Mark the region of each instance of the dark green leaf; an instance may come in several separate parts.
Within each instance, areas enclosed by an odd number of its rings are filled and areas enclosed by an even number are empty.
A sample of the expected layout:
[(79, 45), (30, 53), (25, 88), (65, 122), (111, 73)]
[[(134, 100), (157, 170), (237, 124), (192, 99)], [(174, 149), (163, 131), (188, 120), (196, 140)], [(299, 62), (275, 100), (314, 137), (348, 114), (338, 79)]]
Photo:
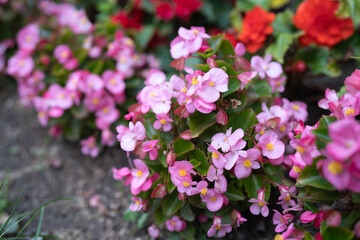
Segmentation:
[(197, 167), (200, 166), (201, 162), (198, 161), (194, 159), (192, 159), (189, 161), (194, 167), (195, 168)]
[(229, 77), (228, 91), (227, 91), (221, 95), (224, 97), (225, 97), (236, 91), (241, 87), (241, 83), (239, 79), (236, 77)]
[(256, 82), (255, 82), (250, 86), (249, 91), (248, 97), (251, 98), (269, 97), (272, 95), (272, 91), (270, 85), (265, 81), (261, 80)]
[(316, 203), (328, 203), (330, 204), (336, 200), (341, 198), (342, 197), (343, 197), (339, 192), (335, 191), (330, 191), (312, 187), (307, 186), (306, 188), (305, 186), (305, 194), (299, 195), (299, 197), (302, 201), (306, 201)]
[(173, 192), (171, 195), (167, 195), (162, 199), (161, 204), (162, 209), (164, 214), (167, 216), (171, 216), (173, 215), (182, 207), (183, 203), (183, 202), (178, 199), (178, 194), (177, 192)]
[(316, 129), (312, 130), (312, 132), (316, 137), (316, 145), (318, 149), (324, 149), (326, 146), (331, 140), (331, 139), (328, 135), (328, 128), (326, 127), (319, 127)]
[(184, 220), (189, 221), (191, 222), (195, 220), (195, 216), (191, 209), (189, 202), (186, 202), (183, 207), (182, 207), (180, 211), (180, 215)]
[(336, 121), (337, 119), (336, 117), (328, 116), (324, 116), (320, 119), (319, 126), (320, 127), (328, 127), (331, 123)]
[(232, 201), (241, 201), (245, 199), (245, 197), (242, 191), (238, 189), (234, 186), (232, 185), (228, 185), (227, 190), (225, 193), (225, 194), (231, 202)]
[(271, 0), (237, 0), (236, 3), (236, 8), (242, 10), (246, 12), (251, 10), (252, 9), (257, 5), (262, 7), (263, 9), (268, 10), (270, 7)]
[(283, 62), (284, 64), (284, 57), (287, 51), (290, 47), (293, 42), (298, 36), (298, 34), (292, 35), (294, 34), (286, 33), (280, 33), (276, 38), (275, 43), (272, 44), (266, 49), (265, 53), (267, 54), (271, 54), (275, 60), (282, 64)]
[(249, 198), (254, 198), (256, 199), (258, 195), (257, 191), (265, 187), (265, 201), (267, 201), (269, 199), (270, 195), (270, 189), (271, 187), (269, 182), (264, 182), (263, 178), (258, 174), (251, 174), (249, 177), (245, 178), (244, 179), (244, 183), (245, 189), (247, 193)]
[(216, 54), (217, 52), (218, 51), (222, 41), (224, 37), (224, 34), (219, 34), (214, 36), (213, 36), (209, 39), (206, 41), (209, 43), (209, 47), (213, 49)]
[(195, 229), (194, 225), (190, 225), (190, 226), (188, 225), (186, 229), (183, 231), (179, 232), (179, 234), (182, 238), (183, 239), (189, 240), (193, 240), (197, 239), (195, 237)]
[(235, 130), (240, 128), (245, 131), (249, 128), (256, 123), (256, 116), (255, 112), (251, 109), (244, 109), (244, 110), (231, 116), (228, 121), (227, 127), (230, 128), (230, 127), (234, 128), (231, 130), (235, 131)]
[(319, 175), (319, 171), (316, 168), (316, 164), (311, 165), (313, 166), (306, 166), (303, 170), (299, 177), (297, 178), (297, 182), (301, 184), (306, 186), (310, 186), (321, 189), (326, 190), (335, 190), (335, 187), (329, 183), (326, 179)]
[(190, 152), (190, 159), (194, 159), (199, 162), (200, 162), (200, 165), (196, 167), (195, 166), (195, 170), (199, 173), (203, 175), (206, 175), (210, 166), (210, 165), (206, 156), (203, 151), (197, 148)]
[(335, 240), (339, 239), (344, 240), (351, 240), (353, 237), (353, 232), (347, 229), (342, 228), (340, 227), (328, 226), (324, 228), (322, 232), (322, 239), (327, 240)]
[(144, 24), (142, 31), (141, 31), (135, 36), (136, 42), (140, 45), (141, 49), (144, 49), (148, 44), (148, 43), (154, 34), (155, 30), (156, 30), (155, 25), (149, 24), (145, 25)]
[(204, 114), (197, 111), (194, 114), (190, 115), (189, 120), (189, 125), (192, 136), (193, 137), (197, 137), (205, 130), (211, 126), (216, 122), (216, 113)]
[(352, 193), (352, 202), (356, 203), (360, 203), (360, 193)]
[(161, 207), (160, 207), (154, 212), (155, 222), (158, 226), (159, 225), (163, 223), (166, 223), (164, 222), (168, 219), (167, 218), (164, 214)]
[(224, 39), (221, 44), (220, 49), (221, 53), (225, 56), (235, 56), (235, 53), (234, 48), (231, 43), (228, 39)]
[(297, 31), (298, 30), (294, 27), (292, 19), (293, 19), (293, 15), (292, 11), (288, 9), (289, 10), (279, 13), (276, 14), (276, 18), (274, 22), (272, 24), (274, 30), (273, 33), (274, 35), (278, 35), (282, 33), (293, 33)]
[(180, 156), (194, 149), (194, 145), (191, 141), (182, 139), (183, 138), (179, 138), (175, 140), (173, 144), (174, 151), (176, 154), (176, 156)]

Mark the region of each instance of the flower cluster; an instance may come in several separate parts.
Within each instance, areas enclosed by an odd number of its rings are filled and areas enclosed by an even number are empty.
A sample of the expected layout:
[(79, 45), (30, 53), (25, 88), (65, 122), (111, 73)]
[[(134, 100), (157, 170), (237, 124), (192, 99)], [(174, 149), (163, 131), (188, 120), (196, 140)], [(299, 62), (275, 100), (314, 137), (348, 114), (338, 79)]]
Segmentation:
[[(212, 49), (201, 52), (201, 45), (206, 45), (207, 38), (203, 39), (199, 36), (199, 42), (185, 40), (183, 33), (193, 34), (194, 30), (201, 29), (192, 27), (190, 30), (180, 29), (178, 39), (182, 38), (184, 49), (194, 48), (206, 63), (197, 65), (195, 69), (184, 66), (180, 74), (170, 76), (167, 82), (165, 73), (152, 69), (147, 76), (144, 89), (138, 94), (138, 103), (130, 107), (126, 118), (132, 120), (127, 128), (120, 124), (117, 128), (119, 141), (123, 150), (134, 153), (139, 159), (129, 160), (131, 168), (113, 169), (115, 179), (120, 180), (125, 179), (125, 185), (131, 185), (131, 192), (136, 195), (135, 204), (146, 202), (150, 204), (160, 198), (161, 208), (153, 211), (164, 220), (157, 221), (158, 226), (165, 225), (170, 232), (192, 231), (192, 226), (184, 222), (195, 218), (195, 211), (200, 223), (213, 222), (208, 224), (207, 236), (211, 237), (217, 234), (220, 238), (232, 230), (232, 226), (238, 226), (246, 221), (238, 210), (239, 204), (247, 207), (252, 214), (267, 217), (273, 212), (273, 222), (276, 226), (277, 239), (301, 239), (305, 232), (294, 227), (297, 218), (307, 223), (317, 219), (318, 214), (304, 211), (304, 204), (311, 204), (303, 196), (303, 189), (297, 189), (293, 183), (286, 181), (281, 169), (287, 168), (291, 177), (296, 178), (302, 184), (302, 172), (317, 162), (317, 167), (324, 170), (319, 172), (340, 191), (347, 189), (356, 192), (358, 177), (357, 168), (360, 125), (354, 119), (357, 109), (350, 119), (345, 112), (349, 109), (350, 95), (344, 95), (340, 100), (332, 95), (322, 102), (332, 107), (331, 101), (336, 101), (336, 112), (341, 112), (340, 121), (329, 125), (329, 136), (333, 141), (328, 144), (325, 150), (320, 151), (316, 143), (320, 123), (313, 127), (303, 125), (307, 118), (306, 104), (298, 101), (292, 102), (277, 95), (283, 90), (284, 79), (282, 65), (271, 60), (271, 54), (264, 57), (254, 56), (240, 69), (232, 59), (248, 61), (230, 44), (226, 52), (234, 55), (225, 55), (220, 49), (217, 53)], [(264, 102), (254, 86), (259, 84), (266, 89), (268, 101)], [(277, 195), (279, 208), (270, 209), (269, 200), (271, 187), (271, 194)], [(349, 79), (351, 87), (357, 84), (357, 74)], [(156, 237), (160, 234), (152, 225), (148, 231)], [(182, 57), (193, 58), (194, 51), (188, 51)], [(133, 203), (131, 209), (135, 211), (142, 209)], [(322, 161), (318, 160), (322, 154), (330, 159)], [(326, 169), (337, 176), (329, 178)], [(253, 106), (256, 101), (258, 106), (253, 110), (246, 107)], [(297, 153), (288, 155), (293, 147)], [(357, 100), (350, 107), (359, 106)], [(347, 156), (339, 154), (345, 151), (349, 152)], [(182, 207), (189, 209), (185, 211), (177, 211)], [(344, 130), (352, 126), (352, 131)], [(324, 221), (324, 217), (319, 220), (314, 222)], [(247, 194), (243, 195), (243, 187)], [(342, 133), (336, 131), (342, 128)], [(201, 34), (207, 34), (201, 30)]]
[[(134, 41), (122, 32), (118, 31), (109, 39), (105, 33), (97, 33), (85, 14), (84, 10), (78, 10), (73, 6), (65, 3), (59, 4), (48, 1), (40, 1), (39, 9), (55, 21), (47, 25), (41, 21), (29, 24), (20, 30), (17, 37), (18, 52), (8, 60), (7, 73), (17, 79), (20, 98), (23, 104), (34, 107), (38, 114), (39, 123), (44, 126), (51, 125), (51, 134), (58, 135), (63, 132), (65, 136), (71, 139), (86, 138), (81, 143), (83, 153), (96, 157), (100, 151), (100, 146), (113, 146), (115, 142), (114, 126), (112, 126), (120, 117), (119, 106), (126, 101), (127, 97), (125, 93), (126, 84), (125, 80), (130, 79), (134, 76), (142, 77), (142, 73), (138, 71), (145, 71), (148, 65), (155, 69), (160, 64), (151, 56), (147, 56), (136, 51)], [(41, 29), (53, 30), (52, 35), (47, 37), (40, 36)], [(111, 62), (113, 67), (104, 66), (104, 61)], [(83, 130), (85, 123), (92, 131)], [(69, 39), (65, 42), (61, 41), (65, 36)], [(67, 32), (69, 28), (72, 33)], [(4, 44), (4, 49), (8, 45)], [(72, 42), (71, 46), (68, 42)]]

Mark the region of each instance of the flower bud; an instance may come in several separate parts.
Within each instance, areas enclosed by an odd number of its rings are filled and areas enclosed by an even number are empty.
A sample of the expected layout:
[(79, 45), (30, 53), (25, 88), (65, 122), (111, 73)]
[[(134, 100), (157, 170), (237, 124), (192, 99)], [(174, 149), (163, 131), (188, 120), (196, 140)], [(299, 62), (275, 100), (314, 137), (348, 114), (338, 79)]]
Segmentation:
[(311, 222), (316, 219), (317, 215), (318, 215), (317, 213), (313, 213), (309, 211), (305, 211), (305, 212), (301, 214), (300, 219), (302, 223), (307, 223)]
[(170, 151), (167, 155), (166, 157), (166, 161), (169, 166), (172, 166), (173, 164), (176, 160), (176, 155), (171, 149)]
[(222, 108), (218, 108), (219, 110), (216, 115), (216, 122), (222, 125), (226, 125), (228, 121), (228, 118), (226, 113)]

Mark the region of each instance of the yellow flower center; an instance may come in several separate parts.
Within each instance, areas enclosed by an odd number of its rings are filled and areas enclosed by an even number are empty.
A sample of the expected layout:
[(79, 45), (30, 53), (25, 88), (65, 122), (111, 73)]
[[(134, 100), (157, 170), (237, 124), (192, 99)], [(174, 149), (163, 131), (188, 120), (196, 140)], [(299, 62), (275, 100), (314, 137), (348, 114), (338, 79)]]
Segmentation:
[(67, 58), (68, 54), (68, 52), (64, 50), (64, 51), (61, 52), (61, 57), (63, 58)]
[(189, 184), (188, 182), (184, 182), (183, 184), (186, 188), (187, 186), (188, 188)]
[(212, 202), (217, 201), (215, 200), (217, 199), (215, 195), (214, 197), (210, 199)]
[(109, 108), (107, 107), (105, 107), (102, 109), (103, 113), (108, 114), (109, 112)]
[(161, 124), (163, 124), (163, 125), (167, 122), (163, 119), (160, 120)]
[(262, 135), (266, 132), (263, 130), (261, 130), (260, 133)]
[(111, 86), (112, 85), (115, 85), (116, 83), (116, 81), (113, 77), (110, 81)]
[(173, 221), (170, 223), (174, 226), (175, 225), (175, 221)]
[(196, 36), (199, 32), (199, 30), (193, 30), (193, 32)]
[(150, 94), (150, 97), (153, 97), (157, 94), (154, 92)]
[(38, 117), (40, 117), (41, 118), (45, 116), (45, 113), (41, 111), (39, 112), (38, 113)]
[(222, 229), (221, 228), (221, 226), (220, 225), (216, 225), (215, 229), (218, 230)]
[(207, 191), (207, 189), (203, 189), (201, 192), (202, 195), (206, 195)]
[(289, 201), (291, 198), (291, 196), (287, 195), (285, 198), (286, 201)]
[(189, 99), (190, 98), (186, 98), (185, 101), (186, 104), (187, 102)]
[(294, 172), (299, 173), (301, 173), (302, 172), (301, 168), (300, 168), (296, 166), (293, 167)]
[(140, 201), (136, 201), (134, 202), (138, 205), (140, 205)]
[(304, 154), (305, 153), (305, 149), (303, 147), (299, 146), (297, 146), (296, 149), (300, 154)]
[(120, 63), (126, 63), (126, 61), (127, 61), (125, 57), (121, 57), (120, 59)]
[(351, 107), (349, 108), (345, 111), (345, 113), (347, 116), (354, 115), (355, 114), (355, 110)]
[(194, 78), (193, 78), (191, 83), (192, 85), (196, 85), (198, 82), (198, 80)]
[(229, 139), (226, 137), (225, 136), (224, 141), (227, 141)]
[(187, 88), (185, 87), (180, 90), (184, 93), (188, 92), (187, 91)]
[(213, 87), (214, 86), (215, 86), (214, 82), (210, 81), (209, 84), (209, 85)]
[(286, 130), (286, 126), (284, 125), (283, 124), (280, 128), (281, 133), (282, 132)]
[(87, 18), (85, 17), (84, 16), (81, 20), (82, 25), (83, 24), (86, 24), (87, 22)]
[(251, 161), (247, 159), (248, 160), (245, 160), (243, 164), (244, 164), (244, 166), (248, 168), (252, 166), (252, 162)]
[(182, 177), (186, 175), (188, 173), (184, 170), (183, 169), (179, 170), (180, 177), (181, 175)]
[(269, 149), (269, 151), (272, 150), (273, 150), (274, 146), (273, 147), (273, 143), (268, 143), (266, 147), (268, 151)]
[(281, 85), (281, 82), (277, 82), (276, 85), (279, 86)]
[(142, 170), (141, 172), (140, 170), (136, 172), (136, 175), (139, 177), (143, 176), (142, 175)]
[(26, 36), (26, 40), (25, 38), (26, 42), (31, 42), (33, 38), (30, 36)]
[(284, 240), (284, 238), (279, 234), (277, 234), (274, 239), (275, 240)]
[(258, 204), (261, 208), (262, 207), (265, 205), (263, 202), (258, 202)]
[(329, 163), (327, 167), (330, 172), (335, 175), (338, 175), (342, 173), (343, 171), (343, 169), (341, 165), (342, 164), (338, 164), (340, 163), (334, 161), (334, 162)]
[(298, 111), (300, 109), (299, 105), (295, 105), (297, 104), (293, 105), (292, 109), (293, 107), (293, 110)]
[(65, 98), (65, 94), (63, 93), (59, 93), (58, 96), (60, 99), (64, 99)]
[(218, 159), (219, 157), (217, 153), (215, 152), (212, 153), (212, 158)]
[(92, 98), (92, 103), (96, 105), (97, 104), (99, 103), (99, 99), (98, 98), (94, 98), (93, 100)]

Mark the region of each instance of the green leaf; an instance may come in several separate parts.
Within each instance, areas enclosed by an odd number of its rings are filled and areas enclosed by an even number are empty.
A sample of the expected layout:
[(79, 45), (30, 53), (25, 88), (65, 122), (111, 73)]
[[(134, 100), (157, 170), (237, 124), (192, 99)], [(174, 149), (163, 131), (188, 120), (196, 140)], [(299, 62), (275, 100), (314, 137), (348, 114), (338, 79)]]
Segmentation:
[(167, 216), (171, 216), (173, 215), (182, 207), (183, 203), (183, 202), (178, 199), (178, 194), (177, 192), (173, 192), (171, 195), (167, 195), (162, 199), (161, 204), (162, 209), (164, 214)]
[(231, 43), (228, 39), (224, 39), (221, 44), (220, 46), (220, 50), (223, 55), (226, 56), (235, 56), (235, 52), (233, 47)]
[[(190, 240), (194, 240), (196, 239), (195, 236), (195, 229), (194, 225), (190, 225), (190, 226), (188, 225), (186, 229), (180, 232), (179, 231), (179, 235), (183, 238), (182, 239)], [(173, 239), (172, 237), (171, 239)]]
[(144, 213), (143, 212), (140, 216), (140, 217), (137, 218), (137, 226), (139, 229), (144, 228), (149, 215), (150, 214)]
[(140, 213), (141, 212), (131, 211), (128, 207), (124, 212), (123, 214), (124, 220), (131, 222), (136, 222), (139, 217)]
[(237, 9), (233, 9), (230, 13), (230, 18), (231, 26), (239, 32), (241, 32), (242, 28), (242, 18), (240, 13)]
[(265, 201), (267, 201), (269, 199), (270, 195), (270, 189), (271, 187), (269, 182), (264, 182), (263, 178), (258, 174), (251, 174), (249, 177), (245, 178), (244, 179), (244, 183), (245, 189), (247, 193), (249, 198), (254, 198), (256, 199), (258, 195), (257, 191), (265, 187)]
[(238, 189), (234, 186), (232, 185), (228, 185), (227, 190), (225, 193), (225, 194), (231, 202), (232, 201), (241, 201), (245, 199), (245, 197), (242, 191)]
[(333, 73), (329, 68), (330, 51), (328, 48), (324, 47), (320, 47), (313, 45), (311, 47), (307, 48), (300, 49), (297, 54), (297, 58), (304, 61), (310, 69), (314, 75), (319, 74), (325, 74), (331, 77), (334, 77)]
[(299, 194), (299, 198), (303, 201), (306, 201), (316, 203), (325, 203), (332, 204), (334, 201), (343, 197), (343, 195), (336, 191), (330, 191), (312, 187), (306, 186), (305, 189), (305, 193)]
[(227, 126), (228, 128), (232, 127), (233, 132), (237, 129), (241, 128), (245, 133), (245, 131), (256, 123), (256, 116), (255, 112), (251, 109), (244, 109), (244, 110), (238, 113), (234, 114), (229, 118)]
[(352, 229), (356, 223), (358, 220), (359, 222), (360, 216), (360, 211), (352, 210), (347, 216), (343, 216), (344, 222), (343, 226), (346, 228)]
[(167, 218), (164, 214), (161, 207), (160, 207), (154, 212), (154, 216), (156, 225), (161, 225), (159, 224), (166, 223), (164, 222), (168, 219)]
[(146, 24), (145, 26), (144, 24), (142, 31), (138, 32), (140, 33), (135, 36), (136, 41), (143, 50), (148, 44), (148, 43), (154, 34), (155, 30), (156, 30), (155, 25), (151, 24)]
[(145, 122), (145, 126), (144, 126), (146, 130), (146, 135), (149, 139), (153, 139), (152, 138), (156, 133), (155, 128), (154, 130), (153, 125), (150, 119), (146, 119)]
[(287, 10), (280, 13), (277, 13), (276, 16), (275, 20), (272, 24), (274, 31), (273, 30), (273, 35), (278, 35), (282, 33), (289, 33), (291, 34), (297, 31), (293, 24), (293, 13), (291, 10), (287, 9)]
[(229, 76), (230, 77), (236, 77), (238, 75), (236, 71), (226, 62), (222, 60), (216, 60), (216, 65), (217, 63), (218, 68), (222, 68)]
[(179, 138), (175, 140), (173, 144), (174, 151), (176, 154), (176, 156), (180, 156), (194, 149), (194, 145), (191, 141), (182, 139), (183, 138)]
[(319, 171), (316, 168), (316, 164), (314, 163), (313, 165), (305, 167), (300, 175), (297, 179), (297, 182), (301, 184), (306, 186), (310, 186), (321, 189), (326, 190), (335, 190), (335, 187), (326, 180), (326, 179), (319, 175)]
[(330, 239), (329, 240), (333, 239), (350, 240), (353, 238), (353, 232), (347, 229), (342, 228), (340, 227), (328, 226), (324, 228), (322, 232), (322, 239), (326, 240)]
[(311, 211), (313, 213), (317, 213), (319, 210), (312, 204), (308, 202), (304, 202), (304, 207), (306, 211)]
[(183, 207), (182, 207), (180, 211), (180, 215), (184, 220), (189, 221), (191, 222), (195, 220), (195, 216), (190, 207), (190, 206), (189, 202), (186, 202)]
[(195, 168), (197, 167), (200, 166), (201, 162), (198, 161), (194, 159), (192, 159), (189, 161), (194, 167)]
[(352, 193), (352, 202), (356, 203), (360, 203), (360, 193)]
[(213, 36), (209, 39), (206, 41), (209, 43), (209, 47), (213, 49), (216, 54), (219, 49), (221, 44), (221, 42), (222, 42), (225, 35), (223, 34), (220, 34)]
[(247, 12), (248, 11), (252, 9), (256, 6), (258, 5), (262, 7), (263, 9), (268, 10), (270, 7), (271, 0), (237, 0), (236, 3), (236, 8)]
[(320, 119), (319, 123), (319, 127), (328, 127), (331, 123), (336, 121), (337, 119), (336, 117), (328, 116), (324, 116)]
[(229, 77), (228, 91), (227, 91), (221, 95), (223, 96), (221, 97), (225, 97), (233, 93), (238, 90), (241, 86), (241, 84), (240, 80), (236, 77)]
[(197, 111), (189, 117), (189, 125), (192, 136), (193, 137), (197, 137), (205, 130), (211, 126), (216, 122), (216, 113), (204, 114)]
[(283, 64), (284, 62), (284, 57), (286, 53), (295, 39), (298, 37), (298, 34), (282, 33), (280, 33), (276, 38), (275, 43), (271, 44), (265, 51), (266, 54), (271, 54), (273, 58), (274, 59), (278, 61), (279, 63)]
[(312, 132), (316, 137), (316, 145), (319, 150), (322, 149), (324, 149), (326, 146), (331, 140), (331, 139), (328, 135), (328, 128), (326, 127), (319, 127), (316, 129), (312, 130)]
[(203, 175), (206, 175), (210, 166), (210, 165), (206, 156), (204, 152), (201, 150), (197, 148), (190, 152), (190, 159), (194, 159), (199, 162), (200, 162), (200, 165), (196, 167), (195, 166), (195, 170), (199, 173)]
[(249, 89), (248, 97), (251, 98), (252, 98), (271, 97), (272, 93), (272, 90), (270, 85), (265, 81), (261, 80), (252, 84)]
[(208, 64), (199, 64), (195, 66), (197, 68), (203, 72), (208, 72), (210, 70), (210, 66), (209, 68)]

